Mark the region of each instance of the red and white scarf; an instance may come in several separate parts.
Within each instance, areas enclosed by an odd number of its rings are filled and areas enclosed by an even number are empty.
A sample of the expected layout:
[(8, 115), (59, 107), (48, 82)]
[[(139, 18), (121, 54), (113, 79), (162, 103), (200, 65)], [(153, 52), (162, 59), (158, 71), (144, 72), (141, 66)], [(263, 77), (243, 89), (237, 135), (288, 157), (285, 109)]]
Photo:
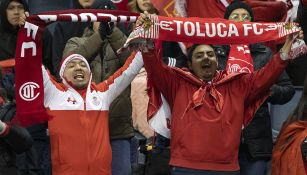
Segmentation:
[(226, 66), (226, 70), (228, 73), (237, 72), (245, 72), (250, 73), (254, 71), (254, 68), (252, 56), (251, 57), (249, 46), (247, 45), (231, 45), (230, 52), (228, 58), (228, 60)]
[(213, 18), (180, 18), (149, 15), (149, 17), (142, 26), (138, 26), (130, 35), (124, 47), (129, 47), (130, 44), (137, 42), (142, 38), (149, 39), (157, 39), (166, 41), (189, 42), (193, 41), (193, 43), (222, 45), (235, 44), (247, 44), (260, 43), (278, 39), (299, 31), (299, 27), (294, 23), (259, 23), (245, 22), (235, 23), (229, 20)]
[[(18, 38), (16, 50), (16, 100), (17, 104), (16, 119), (23, 125), (30, 125), (36, 123), (41, 123), (46, 121), (50, 118), (46, 113), (44, 106), (44, 98), (43, 81), (41, 69), (42, 61), (42, 34), (45, 26), (50, 23), (56, 21), (87, 22), (103, 21), (108, 22), (134, 22), (139, 14), (128, 12), (86, 9), (84, 10), (77, 10), (55, 11), (28, 17), (25, 26), (21, 28), (18, 34)], [(273, 40), (283, 37), (290, 33), (297, 32), (298, 28), (294, 25), (289, 25), (285, 23), (233, 23), (226, 20), (216, 19), (186, 18), (175, 18), (156, 16), (151, 16), (147, 28), (138, 27), (133, 32), (128, 42), (136, 38), (147, 38), (171, 41), (177, 41), (212, 44), (239, 44), (243, 43), (247, 44), (266, 41)], [(125, 44), (126, 47), (130, 44)]]
[(47, 121), (51, 118), (47, 114), (44, 105), (44, 93), (42, 71), (42, 34), (46, 25), (52, 22), (57, 21), (85, 22), (89, 21), (124, 22), (135, 22), (138, 15), (137, 13), (123, 12), (119, 11), (97, 10), (70, 10), (66, 11), (58, 11), (35, 15), (28, 17), (24, 27), (21, 27), (18, 34), (18, 39), (16, 49), (16, 75), (15, 79), (16, 93), (16, 116), (14, 121), (19, 123), (20, 125), (27, 126), (37, 123), (42, 123)]

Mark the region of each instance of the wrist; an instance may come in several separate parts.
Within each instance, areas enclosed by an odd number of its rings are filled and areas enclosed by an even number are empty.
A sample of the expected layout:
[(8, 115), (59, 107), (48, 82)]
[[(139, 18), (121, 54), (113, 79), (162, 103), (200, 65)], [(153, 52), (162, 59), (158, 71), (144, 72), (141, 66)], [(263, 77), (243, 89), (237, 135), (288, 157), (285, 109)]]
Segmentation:
[(285, 61), (286, 60), (288, 60), (289, 56), (289, 52), (285, 51), (282, 49), (279, 51), (280, 57), (281, 59)]

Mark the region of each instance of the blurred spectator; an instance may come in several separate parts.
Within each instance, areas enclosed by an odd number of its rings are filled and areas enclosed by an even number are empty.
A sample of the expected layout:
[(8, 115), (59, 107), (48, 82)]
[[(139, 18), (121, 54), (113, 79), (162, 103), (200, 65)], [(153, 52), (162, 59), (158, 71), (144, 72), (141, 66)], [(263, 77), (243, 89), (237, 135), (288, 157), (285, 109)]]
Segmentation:
[[(289, 75), (292, 81), (293, 85), (298, 86), (303, 86), (304, 80), (304, 78), (307, 74), (307, 54), (305, 54), (296, 59), (291, 62), (287, 68), (287, 72)], [(307, 1), (305, 0), (301, 0), (300, 3), (297, 16), (297, 20), (302, 28), (302, 31), (303, 29), (305, 35), (304, 40), (306, 44), (307, 42), (307, 36), (306, 38), (307, 32), (307, 17), (306, 19), (307, 13)]]
[(0, 30), (0, 67), (2, 67), (1, 72), (2, 76), (0, 80), (0, 87), (5, 88), (5, 93), (3, 89), (2, 91), (6, 94), (5, 100), (13, 101), (15, 94), (14, 88), (12, 88), (14, 85), (14, 72), (13, 68), (15, 64), (15, 52), (17, 40), (17, 33), (19, 29), (18, 23), (20, 15), (21, 17), (24, 13), (28, 9), (26, 4), (21, 0), (2, 0), (0, 6), (1, 21)]
[[(117, 27), (114, 27), (114, 23), (99, 22), (95, 22), (84, 30), (83, 37), (76, 37), (69, 39), (65, 47), (64, 53), (64, 57), (70, 54), (76, 53), (88, 58), (93, 58), (89, 60), (93, 76), (93, 81), (97, 84), (107, 79), (123, 65), (130, 54), (129, 52), (124, 52), (117, 56), (116, 51), (123, 46), (127, 38)], [(130, 95), (130, 85), (111, 103), (109, 114), (109, 132), (111, 141), (112, 153), (112, 175), (131, 175), (131, 165), (130, 161), (131, 149), (131, 139), (134, 135), (134, 130), (132, 124), (132, 119), (131, 117), (132, 111)], [(111, 1), (107, 0), (100, 1), (96, 0), (92, 6), (95, 9), (115, 9), (114, 5)]]
[(0, 174), (3, 175), (17, 175), (16, 156), (16, 154), (20, 154), (26, 151), (31, 147), (32, 143), (32, 139), (30, 135), (27, 130), (16, 125), (12, 125), (10, 124), (15, 115), (16, 110), (16, 106), (14, 102), (9, 102), (7, 103), (6, 103), (2, 106), (0, 106)]
[(145, 11), (146, 11), (151, 14), (158, 14), (158, 10), (154, 8), (153, 3), (152, 5), (151, 0), (131, 0), (129, 3), (130, 10), (133, 12), (136, 12), (141, 13)]
[[(32, 146), (23, 153), (16, 156), (16, 163), (18, 170), (19, 175), (51, 175), (51, 167), (50, 148), (49, 137), (47, 134), (47, 128), (48, 128), (47, 124), (41, 124), (35, 125), (25, 129), (29, 132), (31, 136), (33, 141)], [(9, 107), (13, 111), (11, 115), (15, 114), (16, 107), (15, 102), (15, 94), (14, 79), (15, 75), (13, 71), (12, 73), (6, 74), (3, 79), (3, 86), (7, 95), (7, 98), (10, 105), (6, 105), (5, 107)]]
[(24, 13), (27, 8), (26, 4), (21, 0), (2, 0), (0, 7), (1, 20), (0, 31), (1, 35), (0, 36), (0, 61), (11, 58), (15, 58), (15, 51), (17, 39), (17, 33), (19, 29), (18, 22), (20, 16)]
[(273, 151), (272, 162), (272, 175), (295, 175), (293, 174), (300, 175), (307, 174), (306, 144), (307, 132), (307, 75), (304, 84), (304, 89), (300, 100), (293, 112), (284, 123), (280, 133), (278, 137)]
[[(257, 111), (249, 125), (243, 130), (239, 152), (239, 159), (241, 175), (266, 175), (267, 163), (271, 157), (273, 145), (270, 116), (268, 106), (268, 102), (275, 104), (284, 104), (291, 100), (295, 92), (295, 90), (291, 83), (291, 81), (286, 73), (284, 72), (279, 79), (277, 83), (272, 86), (271, 90), (272, 94), (266, 101)], [(245, 2), (232, 2), (226, 9), (224, 18), (232, 20), (236, 22), (245, 22), (254, 21), (253, 11)], [(253, 61), (254, 70), (259, 70), (267, 64), (272, 57), (272, 53), (270, 49), (262, 44), (258, 43), (249, 46), (250, 53)], [(219, 69), (225, 69), (228, 67), (227, 63), (231, 50), (230, 52), (232, 46), (226, 45), (228, 46), (217, 46), (216, 51), (219, 65)]]
[(0, 12), (1, 18), (0, 23), (1, 21), (0, 28), (0, 65), (3, 69), (2, 71), (3, 75), (12, 72), (13, 69), (12, 69), (15, 64), (15, 58), (14, 60), (17, 40), (17, 33), (19, 29), (18, 22), (20, 15), (24, 13), (27, 9), (27, 5), (25, 4), (23, 0), (2, 0), (1, 4), (0, 5)]

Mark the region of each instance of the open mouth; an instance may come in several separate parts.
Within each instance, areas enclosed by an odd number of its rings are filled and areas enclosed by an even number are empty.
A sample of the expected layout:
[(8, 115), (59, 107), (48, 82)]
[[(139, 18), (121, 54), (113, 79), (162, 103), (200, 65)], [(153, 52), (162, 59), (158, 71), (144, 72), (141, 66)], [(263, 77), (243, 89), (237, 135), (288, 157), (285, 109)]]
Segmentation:
[(78, 73), (74, 75), (74, 79), (79, 80), (84, 80), (84, 74), (80, 73)]
[(209, 63), (205, 63), (201, 65), (202, 69), (206, 69), (211, 68), (211, 64)]

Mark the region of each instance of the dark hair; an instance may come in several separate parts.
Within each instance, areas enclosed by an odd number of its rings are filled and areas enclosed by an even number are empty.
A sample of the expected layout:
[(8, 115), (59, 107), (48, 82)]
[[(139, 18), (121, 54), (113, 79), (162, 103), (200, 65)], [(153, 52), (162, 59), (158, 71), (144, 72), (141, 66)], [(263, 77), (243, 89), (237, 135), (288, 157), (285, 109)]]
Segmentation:
[(244, 2), (243, 2), (239, 0), (236, 0), (232, 1), (226, 9), (224, 15), (224, 19), (229, 19), (230, 14), (235, 10), (240, 8), (244, 9), (248, 11), (250, 16), (251, 16), (251, 20), (253, 23), (254, 19), (254, 16), (253, 11), (249, 5)]
[(30, 11), (28, 9), (28, 7), (24, 0), (4, 0), (0, 1), (0, 13), (1, 17), (0, 15), (1, 28), (6, 31), (8, 32), (12, 32), (17, 33), (19, 28), (18, 26), (15, 30), (14, 28), (9, 22), (7, 18), (7, 15), (6, 10), (9, 4), (13, 1), (21, 3), (24, 7), (25, 12), (26, 11)]
[(213, 45), (207, 44), (194, 44), (188, 49), (187, 60), (189, 62), (193, 61), (192, 60), (193, 53), (196, 48), (201, 45), (208, 45), (213, 48), (213, 49), (215, 53), (215, 47)]
[(292, 112), (284, 123), (283, 122), (282, 130), (292, 123), (299, 120), (307, 120), (307, 116), (304, 116), (304, 110), (307, 110), (307, 109), (304, 108), (307, 108), (307, 75), (305, 78), (304, 84), (304, 88), (300, 99), (296, 107), (293, 112)]

